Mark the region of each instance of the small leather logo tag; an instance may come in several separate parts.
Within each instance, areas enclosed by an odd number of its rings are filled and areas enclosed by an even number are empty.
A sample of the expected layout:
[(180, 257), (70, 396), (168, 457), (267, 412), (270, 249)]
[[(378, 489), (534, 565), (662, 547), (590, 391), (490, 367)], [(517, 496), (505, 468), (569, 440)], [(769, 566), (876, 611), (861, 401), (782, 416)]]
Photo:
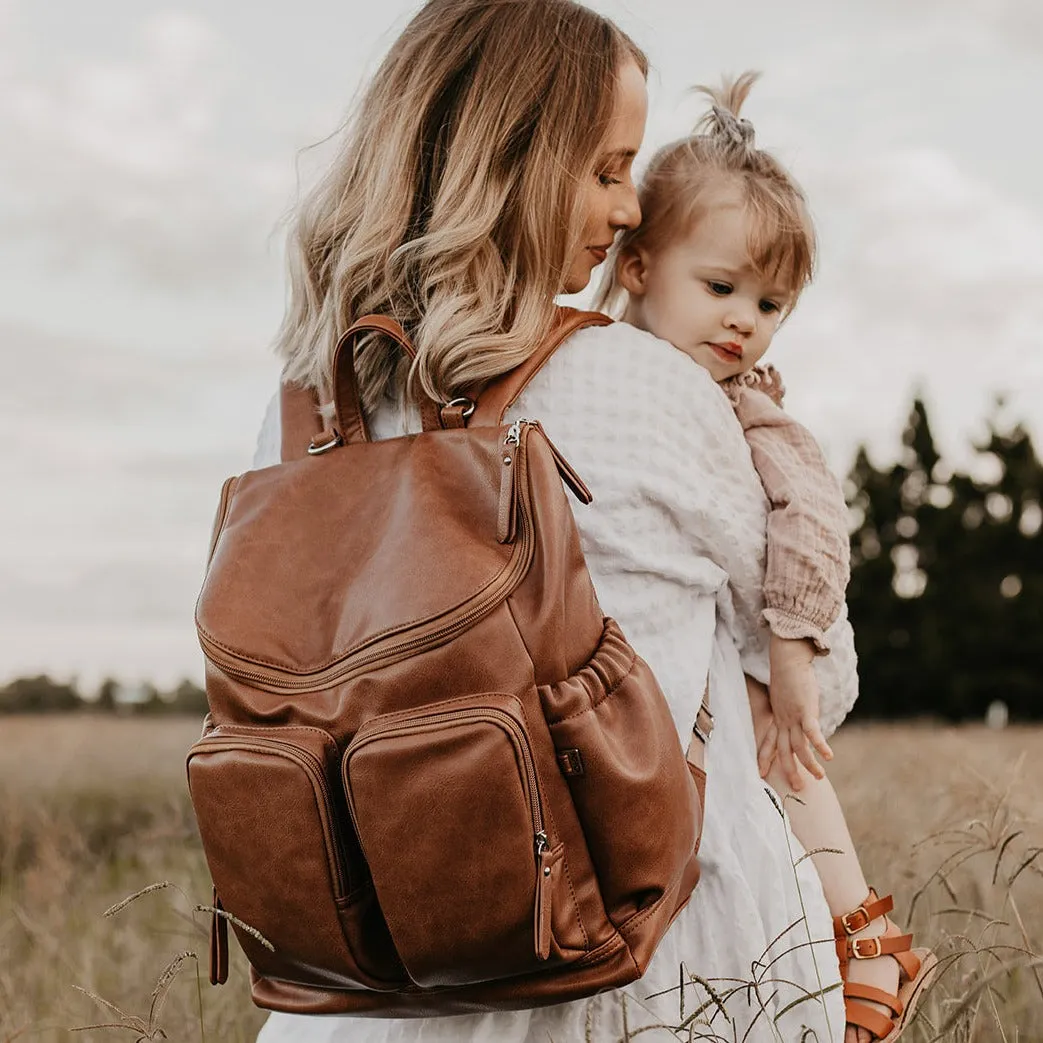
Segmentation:
[(562, 773), (566, 776), (578, 776), (584, 774), (584, 766), (582, 757), (579, 749), (575, 748), (569, 748), (558, 752), (557, 759)]

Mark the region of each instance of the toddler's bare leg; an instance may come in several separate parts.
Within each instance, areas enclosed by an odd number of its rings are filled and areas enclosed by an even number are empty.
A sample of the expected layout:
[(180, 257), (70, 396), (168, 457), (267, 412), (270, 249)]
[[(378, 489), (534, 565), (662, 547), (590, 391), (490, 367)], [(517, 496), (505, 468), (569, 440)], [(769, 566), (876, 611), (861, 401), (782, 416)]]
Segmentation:
[[(857, 908), (867, 896), (869, 889), (836, 793), (828, 777), (817, 780), (801, 766), (803, 785), (799, 793), (793, 795), (776, 758), (765, 780), (782, 799), (794, 834), (807, 851), (825, 848), (835, 849), (842, 853), (820, 852), (811, 856), (821, 881), (826, 900), (832, 916), (842, 915)], [(852, 960), (849, 965), (848, 978), (896, 993), (899, 979), (899, 966), (892, 957), (884, 957), (870, 960)], [(747, 682), (758, 749), (770, 718), (770, 705), (766, 688), (748, 677)], [(852, 937), (869, 937), (882, 934), (886, 927), (885, 920), (878, 918)], [(852, 1028), (848, 1028), (844, 1043), (861, 1043), (871, 1038), (866, 1031)], [(876, 1005), (885, 1014), (885, 1009)]]
[[(793, 831), (808, 852), (823, 848), (835, 849), (843, 853), (822, 852), (812, 855), (832, 915), (841, 915), (858, 907), (868, 893), (868, 886), (857, 857), (847, 824), (834, 789), (828, 778), (817, 780), (802, 768), (803, 786), (799, 793), (793, 795), (775, 758), (766, 781), (783, 800)], [(747, 681), (756, 742), (759, 747), (771, 715), (767, 689), (749, 677)]]

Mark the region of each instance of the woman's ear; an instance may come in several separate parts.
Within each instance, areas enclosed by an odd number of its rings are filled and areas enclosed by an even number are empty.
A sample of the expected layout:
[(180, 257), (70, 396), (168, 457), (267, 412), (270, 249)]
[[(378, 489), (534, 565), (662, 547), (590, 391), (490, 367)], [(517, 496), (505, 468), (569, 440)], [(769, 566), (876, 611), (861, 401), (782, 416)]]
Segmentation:
[(619, 253), (616, 263), (616, 274), (618, 283), (632, 296), (642, 296), (646, 291), (647, 270), (646, 257), (643, 251), (638, 247), (627, 247)]

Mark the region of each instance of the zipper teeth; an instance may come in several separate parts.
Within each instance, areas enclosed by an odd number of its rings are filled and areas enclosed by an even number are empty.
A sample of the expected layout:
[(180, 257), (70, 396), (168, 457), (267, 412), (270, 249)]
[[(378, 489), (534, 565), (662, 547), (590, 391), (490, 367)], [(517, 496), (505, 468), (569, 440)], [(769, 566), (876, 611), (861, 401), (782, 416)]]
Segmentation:
[[(418, 726), (432, 726), (444, 722), (459, 722), (463, 720), (478, 720), (491, 718), (502, 724), (506, 724), (522, 754), (531, 813), (536, 834), (543, 833), (544, 829), (542, 806), (532, 754), (525, 731), (509, 713), (494, 707), (470, 708), (418, 716), (409, 721), (389, 723), (379, 728), (375, 728), (362, 738), (364, 742), (391, 737), (398, 733), (414, 731)], [(345, 758), (351, 753), (350, 748)]]
[[(518, 553), (514, 557), (514, 565), (502, 583), (497, 583), (495, 592), (489, 595), (463, 615), (429, 634), (407, 640), (361, 657), (349, 656), (350, 666), (343, 661), (321, 671), (298, 678), (282, 676), (276, 669), (251, 668), (235, 655), (220, 648), (203, 633), (199, 633), (199, 640), (207, 656), (222, 669), (240, 679), (263, 683), (272, 688), (284, 691), (305, 691), (318, 690), (331, 684), (345, 680), (375, 662), (385, 659), (390, 663), (413, 652), (436, 646), (462, 629), (466, 629), (502, 600), (500, 593), (502, 586), (512, 590), (517, 576), (528, 569), (532, 535), (527, 519), (527, 511), (521, 510), (519, 520), (520, 536)], [(524, 425), (537, 426), (537, 421), (519, 420), (512, 427)]]
[(299, 747), (256, 736), (240, 739), (234, 735), (205, 737), (199, 741), (208, 749), (199, 752), (216, 752), (222, 749), (231, 751), (251, 748), (257, 751), (277, 751), (281, 755), (286, 756), (302, 767), (311, 778), (318, 783), (327, 814), (327, 820), (323, 824), (323, 829), (333, 856), (336, 886), (339, 890), (338, 898), (342, 898), (350, 892), (344, 858), (332, 825), (336, 815), (331, 792), (321, 760), (309, 751)]
[[(335, 682), (342, 681), (375, 662), (385, 659), (390, 663), (397, 657), (440, 644), (444, 639), (469, 626), (502, 600), (500, 593), (501, 584), (497, 584), (497, 590), (467, 612), (443, 627), (424, 636), (411, 639), (359, 658), (352, 657), (351, 665), (338, 664), (321, 673), (312, 674), (299, 679), (276, 677), (269, 671), (244, 668), (239, 659), (217, 647), (204, 635), (200, 634), (200, 641), (209, 657), (223, 669), (242, 679), (262, 682), (279, 689), (296, 691), (317, 690)], [(529, 535), (528, 528), (523, 519), (519, 554), (515, 557), (519, 564), (510, 571), (502, 586), (513, 587), (516, 574), (528, 567)]]

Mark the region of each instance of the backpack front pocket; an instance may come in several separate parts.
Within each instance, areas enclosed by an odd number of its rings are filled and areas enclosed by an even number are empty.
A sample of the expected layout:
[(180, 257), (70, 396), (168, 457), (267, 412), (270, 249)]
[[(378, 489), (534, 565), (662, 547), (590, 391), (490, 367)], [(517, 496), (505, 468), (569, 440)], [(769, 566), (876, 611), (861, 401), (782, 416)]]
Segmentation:
[(318, 728), (223, 726), (208, 730), (188, 754), (189, 786), (213, 881), (225, 909), (262, 936), (272, 947), (232, 921), (239, 940), (252, 965), (265, 976), (304, 984), (393, 990), (406, 980), (385, 927), (337, 789), (337, 748), (331, 736)]
[(395, 947), (412, 981), (425, 988), (489, 981), (540, 969), (558, 948), (553, 937), (553, 906), (567, 895), (563, 852), (544, 809), (536, 765), (520, 701), (509, 695), (483, 694), (375, 718), (361, 728), (345, 753), (342, 772), (350, 810)]

